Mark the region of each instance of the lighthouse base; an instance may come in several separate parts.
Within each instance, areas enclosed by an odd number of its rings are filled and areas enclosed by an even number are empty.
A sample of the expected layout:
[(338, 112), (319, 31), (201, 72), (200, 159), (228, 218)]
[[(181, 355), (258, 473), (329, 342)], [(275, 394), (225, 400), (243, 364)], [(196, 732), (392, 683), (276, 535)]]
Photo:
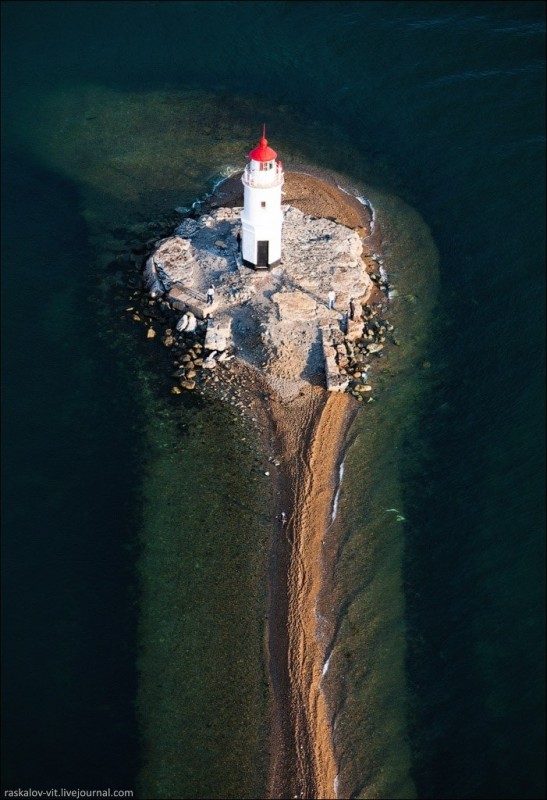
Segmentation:
[(277, 266), (281, 263), (279, 259), (269, 264), (255, 264), (243, 258), (242, 261), (243, 265), (250, 268), (254, 270), (268, 270)]

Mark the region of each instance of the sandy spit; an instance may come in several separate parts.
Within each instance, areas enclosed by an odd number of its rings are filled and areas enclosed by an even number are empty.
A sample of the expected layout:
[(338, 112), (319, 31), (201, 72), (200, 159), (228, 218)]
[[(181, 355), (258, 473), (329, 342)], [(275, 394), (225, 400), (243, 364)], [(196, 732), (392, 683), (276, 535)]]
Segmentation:
[[(338, 769), (334, 755), (332, 732), (325, 698), (320, 687), (325, 655), (316, 617), (316, 603), (323, 584), (323, 540), (330, 523), (339, 469), (348, 432), (360, 407), (349, 394), (328, 393), (321, 386), (309, 385), (290, 401), (272, 395), (263, 378), (254, 373), (254, 383), (265, 450), (275, 455), (281, 465), (273, 478), (276, 502), (269, 570), (269, 611), (265, 647), (272, 688), (271, 733), (269, 745), (270, 765), (268, 780), (268, 798), (327, 798), (335, 796), (333, 788)], [(340, 191), (333, 176), (310, 173), (304, 169), (286, 173), (283, 201), (312, 216), (329, 218), (356, 230), (363, 236), (370, 232), (370, 212), (353, 197)], [(242, 204), (241, 177), (237, 174), (223, 183), (212, 205), (237, 206)], [(282, 523), (282, 513), (286, 514), (286, 523)]]
[[(336, 486), (336, 479), (347, 433), (357, 410), (356, 404), (348, 395), (331, 394), (316, 405), (313, 401), (302, 402), (301, 407), (277, 420), (279, 434), (292, 458), (288, 463), (292, 500), (288, 524), (288, 536), (291, 543), (291, 556), (287, 577), (288, 599), (288, 666), (290, 690), (290, 711), (294, 726), (295, 754), (295, 796), (324, 798), (332, 796), (334, 782), (337, 774), (329, 716), (320, 684), (325, 655), (318, 628), (316, 604), (322, 585), (323, 559), (323, 540), (329, 525)], [(272, 793), (275, 797), (275, 786), (271, 785)]]

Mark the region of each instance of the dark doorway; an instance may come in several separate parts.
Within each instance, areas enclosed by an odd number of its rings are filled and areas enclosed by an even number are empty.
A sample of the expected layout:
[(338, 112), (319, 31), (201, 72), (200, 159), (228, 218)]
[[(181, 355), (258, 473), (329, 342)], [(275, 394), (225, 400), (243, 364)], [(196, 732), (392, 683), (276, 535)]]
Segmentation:
[(269, 241), (257, 241), (257, 267), (269, 267)]

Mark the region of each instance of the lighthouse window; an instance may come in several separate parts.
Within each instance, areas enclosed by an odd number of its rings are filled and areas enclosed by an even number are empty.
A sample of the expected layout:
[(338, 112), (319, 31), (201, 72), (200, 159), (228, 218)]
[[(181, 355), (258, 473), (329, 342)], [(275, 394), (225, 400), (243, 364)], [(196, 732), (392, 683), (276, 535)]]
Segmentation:
[(266, 203), (265, 201), (261, 201), (261, 206), (262, 208), (266, 208)]

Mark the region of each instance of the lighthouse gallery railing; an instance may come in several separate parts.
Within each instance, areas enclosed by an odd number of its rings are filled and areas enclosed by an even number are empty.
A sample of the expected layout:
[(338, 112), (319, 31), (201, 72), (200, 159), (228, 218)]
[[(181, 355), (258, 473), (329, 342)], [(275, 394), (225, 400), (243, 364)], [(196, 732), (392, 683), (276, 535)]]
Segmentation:
[(284, 181), (284, 173), (282, 168), (278, 164), (275, 170), (263, 171), (251, 171), (247, 165), (243, 173), (242, 180), (246, 185), (257, 188), (268, 188), (280, 185), (282, 185)]

